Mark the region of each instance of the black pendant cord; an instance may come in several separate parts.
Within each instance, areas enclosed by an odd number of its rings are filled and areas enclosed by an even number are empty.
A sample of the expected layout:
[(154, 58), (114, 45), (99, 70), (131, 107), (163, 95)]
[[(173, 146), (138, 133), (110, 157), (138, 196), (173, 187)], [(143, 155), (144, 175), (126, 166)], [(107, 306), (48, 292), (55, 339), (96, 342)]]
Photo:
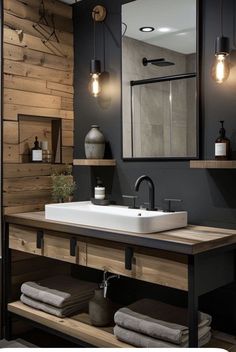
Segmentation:
[(223, 0), (220, 0), (220, 23), (221, 37), (223, 37)]
[[(94, 48), (93, 46), (94, 54), (94, 60), (96, 60), (96, 22), (94, 17), (93, 22), (94, 22), (93, 31), (93, 40)], [(94, 12), (94, 16), (96, 16), (96, 12)]]
[(234, 0), (233, 2), (233, 44), (236, 49), (236, 4)]

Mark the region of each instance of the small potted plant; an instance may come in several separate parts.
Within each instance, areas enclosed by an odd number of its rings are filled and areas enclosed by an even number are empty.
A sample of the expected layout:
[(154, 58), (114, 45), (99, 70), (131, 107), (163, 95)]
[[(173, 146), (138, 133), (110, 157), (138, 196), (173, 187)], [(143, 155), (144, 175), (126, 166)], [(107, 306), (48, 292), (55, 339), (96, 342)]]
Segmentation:
[(73, 179), (72, 172), (72, 167), (68, 166), (63, 173), (55, 173), (51, 175), (52, 181), (52, 193), (53, 201), (62, 203), (71, 201), (75, 190), (76, 188), (76, 184)]

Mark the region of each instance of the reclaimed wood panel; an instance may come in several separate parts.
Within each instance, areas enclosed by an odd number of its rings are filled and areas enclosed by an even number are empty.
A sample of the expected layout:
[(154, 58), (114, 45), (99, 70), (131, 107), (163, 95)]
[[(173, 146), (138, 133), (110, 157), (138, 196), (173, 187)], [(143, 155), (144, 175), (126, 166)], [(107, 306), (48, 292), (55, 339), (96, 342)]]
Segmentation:
[[(72, 8), (64, 3), (53, 0), (44, 0), (44, 7), (46, 12), (50, 14), (52, 13), (57, 15), (71, 19), (72, 17)], [(26, 4), (31, 7), (36, 8), (37, 12), (40, 8), (40, 2), (37, 0), (19, 0), (23, 3)]]
[(67, 164), (72, 164), (73, 162), (73, 147), (62, 147), (62, 163)]
[(66, 119), (73, 119), (74, 117), (74, 112), (72, 111), (61, 110), (57, 109), (43, 108), (33, 107), (25, 105), (9, 104), (4, 104), (3, 109), (3, 115), (5, 120), (9, 120), (18, 121), (19, 114), (20, 115), (38, 116), (45, 117), (50, 117)]
[(71, 146), (71, 148), (74, 144), (73, 135), (73, 131), (65, 130), (63, 130), (62, 133), (62, 146), (66, 147), (67, 145), (67, 147)]
[[(51, 201), (51, 175), (54, 171), (64, 170), (65, 165), (29, 164), (29, 152), (33, 145), (36, 134), (40, 140), (48, 140), (51, 149), (52, 134), (51, 125), (52, 118), (59, 118), (65, 120), (74, 120), (73, 107), (73, 25), (71, 15), (72, 11), (71, 7), (56, 0), (44, 0), (48, 25), (42, 25), (40, 33), (35, 26), (40, 17), (40, 11), (42, 4), (41, 0), (4, 0), (4, 24), (3, 35), (4, 39), (3, 56), (4, 73), (3, 136), (4, 147), (3, 152), (3, 162), (4, 214), (11, 214), (17, 212), (38, 211), (44, 209), (44, 204)], [(65, 146), (61, 152), (63, 161), (72, 163), (72, 147)], [(59, 43), (53, 35), (48, 42), (43, 41), (44, 34), (52, 32), (52, 14), (53, 16)], [(65, 136), (67, 145), (69, 137)], [(26, 117), (23, 122), (21, 117)], [(48, 118), (43, 120), (38, 117)], [(71, 128), (66, 128), (71, 132)]]
[(18, 144), (19, 142), (19, 138), (18, 123), (16, 122), (8, 121), (4, 121), (3, 124), (3, 128), (4, 142), (8, 144)]
[(3, 163), (18, 163), (20, 160), (19, 149), (19, 145), (11, 144), (4, 143), (3, 146)]
[(190, 168), (207, 169), (235, 169), (236, 167), (236, 160), (191, 160), (190, 163)]
[(35, 229), (18, 226), (10, 225), (9, 228), (9, 247), (12, 249), (19, 250), (19, 251), (38, 255), (42, 255), (42, 249), (38, 249), (36, 245), (37, 239), (37, 233)]
[(5, 179), (3, 185), (3, 192), (14, 193), (14, 192), (18, 192), (22, 190), (27, 191), (50, 190), (51, 190), (52, 184), (52, 180), (50, 176), (43, 176), (39, 175), (41, 176), (27, 177), (16, 177)]
[(49, 77), (52, 82), (60, 83), (65, 84), (72, 85), (73, 77), (72, 73), (68, 72), (51, 69), (50, 68), (27, 64), (23, 62), (18, 62), (10, 60), (5, 59), (4, 61), (4, 65), (3, 69), (4, 73), (12, 74), (21, 76), (25, 77), (29, 77), (39, 79), (45, 80), (47, 81)]
[(62, 119), (62, 130), (65, 131), (74, 131), (74, 121), (72, 120), (66, 120)]
[[(8, 27), (9, 28), (16, 30), (22, 30), (26, 33), (40, 38), (45, 39), (42, 33), (45, 35), (48, 33), (52, 32), (53, 29), (47, 25), (41, 24), (41, 31), (39, 31), (35, 29), (35, 22), (27, 19), (23, 19), (14, 15), (13, 14), (6, 11), (5, 10), (4, 17), (4, 25)], [(59, 30), (57, 30), (57, 36), (60, 42), (73, 46), (73, 37), (72, 33), (66, 32)], [(56, 41), (56, 37), (52, 35), (51, 39), (52, 41)]]
[(4, 59), (6, 59), (18, 62), (23, 62), (29, 64), (36, 65), (57, 70), (73, 72), (73, 62), (67, 58), (61, 57), (62, 56), (57, 56), (47, 53), (30, 49), (26, 47), (17, 46), (12, 44), (4, 43), (4, 48), (3, 53)]
[(27, 101), (27, 105), (33, 107), (38, 107), (56, 109), (61, 109), (61, 98), (59, 97), (38, 93), (34, 93), (22, 91), (11, 89), (5, 88), (4, 91), (4, 103), (7, 104), (25, 105)]
[(17, 46), (24, 47), (38, 51), (51, 54), (57, 56), (65, 57), (70, 59), (73, 58), (73, 47), (69, 45), (64, 44), (51, 41), (51, 40), (46, 43), (39, 38), (23, 32), (16, 31), (9, 28), (4, 28), (3, 35), (3, 39), (4, 43), (13, 44)]
[[(39, 13), (36, 8), (31, 7), (20, 1), (14, 0), (4, 0), (4, 10), (14, 15), (23, 19), (27, 19), (37, 23), (39, 19)], [(66, 18), (63, 16), (54, 15), (54, 18), (55, 28), (68, 32), (73, 33), (73, 24), (71, 20), (72, 19)], [(51, 14), (47, 16), (46, 16), (48, 23), (51, 23)]]

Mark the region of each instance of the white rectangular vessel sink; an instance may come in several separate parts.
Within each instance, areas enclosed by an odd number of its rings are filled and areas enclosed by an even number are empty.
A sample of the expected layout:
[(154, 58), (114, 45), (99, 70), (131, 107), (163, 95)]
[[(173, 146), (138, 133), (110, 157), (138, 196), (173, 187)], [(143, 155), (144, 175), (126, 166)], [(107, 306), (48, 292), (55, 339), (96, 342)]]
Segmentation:
[(128, 207), (111, 205), (107, 206), (103, 206), (93, 205), (90, 201), (84, 202), (76, 202), (68, 203), (50, 204), (45, 206), (45, 215), (46, 219), (51, 220), (65, 222), (74, 224), (108, 229), (120, 231), (139, 233), (151, 233), (164, 231), (183, 227), (187, 226), (187, 212), (182, 211), (180, 212), (173, 212), (169, 213), (160, 211), (151, 211), (136, 209), (129, 209)]

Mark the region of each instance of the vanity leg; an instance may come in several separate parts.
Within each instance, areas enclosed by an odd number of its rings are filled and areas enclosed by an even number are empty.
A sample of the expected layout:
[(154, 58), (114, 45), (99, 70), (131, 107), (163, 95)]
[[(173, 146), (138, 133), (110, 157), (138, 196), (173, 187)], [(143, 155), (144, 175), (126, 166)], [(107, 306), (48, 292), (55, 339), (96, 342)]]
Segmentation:
[(4, 303), (3, 305), (4, 309), (3, 315), (4, 315), (5, 337), (6, 340), (11, 340), (12, 338), (12, 319), (11, 315), (8, 311), (8, 302), (10, 301), (11, 293), (11, 249), (9, 249), (9, 224), (5, 223), (3, 247), (3, 261), (4, 269), (3, 273), (4, 291), (4, 295), (3, 299)]
[(189, 256), (188, 261), (188, 313), (189, 335), (189, 347), (198, 347), (198, 295), (196, 281), (196, 260), (194, 256)]

